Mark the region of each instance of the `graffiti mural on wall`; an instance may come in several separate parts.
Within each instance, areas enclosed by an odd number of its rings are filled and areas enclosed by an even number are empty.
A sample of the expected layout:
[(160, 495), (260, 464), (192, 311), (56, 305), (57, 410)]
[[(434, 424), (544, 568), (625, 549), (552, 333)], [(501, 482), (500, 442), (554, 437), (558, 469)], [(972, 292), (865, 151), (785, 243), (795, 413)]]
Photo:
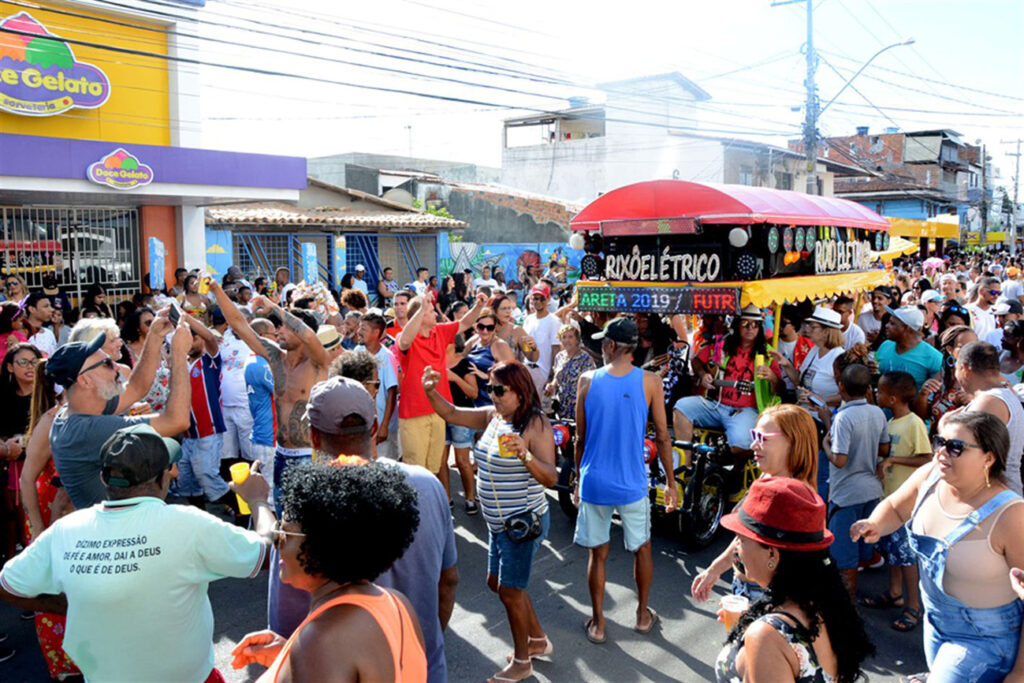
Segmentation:
[(462, 272), (466, 269), (472, 269), (476, 278), (481, 275), (483, 267), (500, 268), (510, 288), (519, 289), (529, 266), (533, 266), (534, 273), (539, 276), (546, 270), (549, 263), (554, 260), (566, 266), (568, 282), (575, 282), (579, 276), (580, 259), (585, 252), (569, 248), (565, 243), (494, 243), (480, 244), (469, 242), (454, 242), (442, 239), (440, 243), (440, 275), (444, 277), (453, 272)]

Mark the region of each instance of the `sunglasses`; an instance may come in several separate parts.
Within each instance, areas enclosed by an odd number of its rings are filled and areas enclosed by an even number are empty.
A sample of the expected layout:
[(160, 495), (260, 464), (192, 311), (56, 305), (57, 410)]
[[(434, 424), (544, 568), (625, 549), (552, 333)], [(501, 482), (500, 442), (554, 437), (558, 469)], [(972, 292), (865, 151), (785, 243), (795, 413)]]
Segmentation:
[(477, 323), (475, 327), (479, 330), (484, 331), (493, 331), (497, 328), (495, 324), (488, 325), (480, 323)]
[(989, 292), (988, 292), (990, 295), (998, 297), (1001, 293), (1001, 291), (999, 290), (989, 290)]
[(271, 536), (274, 547), (279, 548), (287, 538), (288, 536), (305, 537), (307, 534), (296, 532), (291, 532), (283, 530), (283, 520), (278, 520), (272, 529)]
[(783, 432), (765, 432), (755, 429), (751, 429), (750, 433), (753, 445), (763, 446), (765, 442), (768, 438), (782, 436)]
[(506, 392), (510, 390), (508, 386), (497, 384), (487, 384), (485, 388), (486, 388), (488, 392), (494, 396), (500, 397), (504, 396)]
[(965, 442), (959, 439), (946, 439), (938, 435), (933, 437), (932, 442), (933, 448), (935, 452), (945, 450), (947, 454), (954, 458), (960, 457), (965, 449), (969, 447), (974, 448), (982, 448), (978, 445)]
[(20, 367), (34, 367), (39, 363), (38, 359), (19, 358), (14, 360), (13, 363)]
[(380, 384), (380, 380), (368, 380), (361, 383), (368, 387), (379, 388)]
[(13, 281), (8, 281), (6, 284), (7, 287), (10, 288), (20, 285), (20, 282), (19, 282), (15, 280), (11, 280)]
[(742, 329), (751, 329), (760, 327), (761, 323), (759, 321), (747, 320), (741, 320), (739, 326)]
[(115, 362), (108, 356), (102, 360), (84, 368), (77, 373), (77, 377), (89, 371), (97, 368), (103, 366), (111, 370), (116, 370)]

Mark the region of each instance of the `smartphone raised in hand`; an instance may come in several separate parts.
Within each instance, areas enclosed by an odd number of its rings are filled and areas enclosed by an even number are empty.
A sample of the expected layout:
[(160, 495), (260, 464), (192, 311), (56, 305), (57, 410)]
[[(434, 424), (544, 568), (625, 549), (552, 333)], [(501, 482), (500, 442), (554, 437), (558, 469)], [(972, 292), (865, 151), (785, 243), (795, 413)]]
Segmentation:
[(168, 314), (168, 319), (176, 328), (181, 318), (181, 312), (176, 302), (171, 302)]

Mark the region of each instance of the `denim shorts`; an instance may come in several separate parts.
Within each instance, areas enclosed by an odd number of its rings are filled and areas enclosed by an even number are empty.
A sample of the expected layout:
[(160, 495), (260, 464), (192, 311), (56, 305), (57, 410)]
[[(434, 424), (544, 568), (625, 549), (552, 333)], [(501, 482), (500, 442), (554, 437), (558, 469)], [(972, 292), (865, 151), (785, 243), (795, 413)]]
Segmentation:
[(843, 507), (829, 503), (828, 522), (828, 528), (836, 538), (830, 548), (830, 553), (839, 570), (857, 569), (861, 561), (868, 561), (873, 557), (874, 545), (863, 541), (853, 542), (850, 537), (850, 528), (858, 520), (868, 518), (878, 503), (877, 499), (865, 502)]
[(505, 531), (496, 532), (489, 528), (488, 573), (498, 577), (499, 586), (526, 590), (530, 577), (533, 559), (548, 534), (550, 523), (550, 509), (541, 514), (541, 534), (531, 542), (518, 543), (511, 540)]
[(998, 608), (959, 610), (955, 608), (930, 608), (925, 598), (924, 631), (924, 648), (930, 671), (928, 683), (994, 683), (1003, 680), (1015, 664), (1021, 635), (1020, 626), (1024, 606), (1019, 599)]
[(908, 532), (905, 526), (901, 526), (893, 533), (880, 538), (877, 548), (889, 566), (893, 567), (916, 566), (917, 562), (916, 555), (910, 545)]
[(680, 412), (695, 426), (723, 430), (731, 447), (748, 450), (751, 446), (751, 431), (756, 425), (758, 418), (758, 411), (753, 407), (738, 408), (716, 403), (699, 396), (690, 396), (679, 399), (673, 409)]
[(445, 442), (452, 445), (456, 448), (472, 448), (474, 441), (474, 437), (477, 431), (467, 427), (447, 423), (445, 433)]
[(627, 551), (635, 552), (650, 540), (651, 525), (650, 503), (646, 495), (638, 501), (624, 505), (599, 505), (585, 502), (581, 502), (575, 528), (574, 543), (587, 548), (594, 548), (609, 543), (613, 512), (618, 511), (624, 534), (624, 544)]

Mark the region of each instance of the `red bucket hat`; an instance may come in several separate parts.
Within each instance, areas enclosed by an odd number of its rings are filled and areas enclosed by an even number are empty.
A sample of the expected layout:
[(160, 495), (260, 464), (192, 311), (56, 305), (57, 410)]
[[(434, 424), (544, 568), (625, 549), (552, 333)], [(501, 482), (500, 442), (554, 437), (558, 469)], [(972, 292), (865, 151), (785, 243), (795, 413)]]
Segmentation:
[(772, 547), (801, 551), (821, 550), (831, 545), (835, 537), (826, 527), (826, 507), (821, 498), (804, 483), (796, 479), (781, 477), (767, 477), (755, 481), (737, 511), (723, 517), (721, 525), (735, 533)]

